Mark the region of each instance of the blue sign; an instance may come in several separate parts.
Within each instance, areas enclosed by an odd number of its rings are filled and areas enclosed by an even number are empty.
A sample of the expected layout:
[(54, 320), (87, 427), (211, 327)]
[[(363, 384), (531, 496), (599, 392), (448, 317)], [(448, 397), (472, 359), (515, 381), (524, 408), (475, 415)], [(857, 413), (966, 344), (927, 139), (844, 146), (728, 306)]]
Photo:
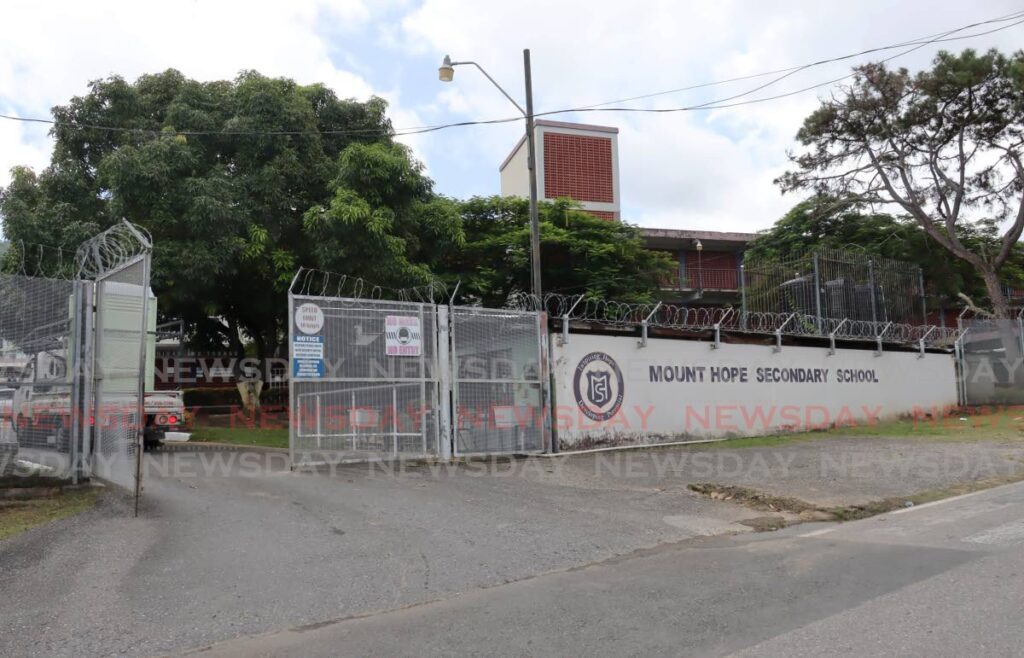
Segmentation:
[(294, 379), (302, 379), (323, 378), (325, 373), (324, 361), (321, 359), (293, 359), (293, 371), (292, 375)]
[(297, 379), (323, 378), (325, 374), (324, 359), (324, 345), (322, 336), (295, 336), (292, 347), (292, 359), (293, 367), (292, 378)]

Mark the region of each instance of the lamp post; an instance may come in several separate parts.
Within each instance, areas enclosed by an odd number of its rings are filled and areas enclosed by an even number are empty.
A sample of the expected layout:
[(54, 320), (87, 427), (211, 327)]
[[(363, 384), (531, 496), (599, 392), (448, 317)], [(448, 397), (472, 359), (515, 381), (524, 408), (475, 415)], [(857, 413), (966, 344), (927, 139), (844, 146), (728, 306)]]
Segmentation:
[(536, 166), (531, 64), (529, 49), (523, 49), (526, 104), (525, 109), (496, 82), (480, 65), (473, 61), (453, 61), (446, 55), (439, 69), (439, 79), (443, 82), (452, 82), (454, 75), (454, 66), (471, 65), (477, 68), (523, 115), (526, 120), (526, 138), (528, 150), (528, 165), (530, 196), (529, 204), (531, 239), (531, 290), (539, 304), (541, 296), (540, 236)]
[(699, 292), (703, 293), (703, 278), (702, 257), (703, 245), (699, 239), (695, 241), (695, 246), (698, 256), (698, 288)]

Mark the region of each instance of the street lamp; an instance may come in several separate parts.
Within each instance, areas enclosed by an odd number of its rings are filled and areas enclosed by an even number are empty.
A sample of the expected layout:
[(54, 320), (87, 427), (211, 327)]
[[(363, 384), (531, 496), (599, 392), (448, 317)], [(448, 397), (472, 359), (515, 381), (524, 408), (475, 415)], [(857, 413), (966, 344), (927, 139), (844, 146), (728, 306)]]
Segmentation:
[(529, 49), (523, 49), (526, 104), (525, 109), (500, 86), (480, 65), (473, 61), (452, 61), (447, 54), (438, 70), (439, 80), (443, 82), (451, 82), (454, 77), (454, 66), (471, 65), (475, 67), (516, 107), (526, 120), (526, 137), (528, 149), (528, 165), (530, 196), (531, 258), (532, 263), (531, 274), (531, 286), (533, 295), (540, 303), (541, 293), (540, 238), (535, 148), (531, 65)]

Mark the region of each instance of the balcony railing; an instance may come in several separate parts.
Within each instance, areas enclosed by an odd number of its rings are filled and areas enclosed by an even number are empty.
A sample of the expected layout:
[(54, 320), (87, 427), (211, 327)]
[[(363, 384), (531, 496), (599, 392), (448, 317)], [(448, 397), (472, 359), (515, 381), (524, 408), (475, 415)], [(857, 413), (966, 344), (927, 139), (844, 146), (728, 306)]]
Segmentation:
[(679, 289), (688, 290), (714, 290), (735, 291), (739, 289), (739, 274), (736, 268), (687, 268), (677, 282), (672, 281)]

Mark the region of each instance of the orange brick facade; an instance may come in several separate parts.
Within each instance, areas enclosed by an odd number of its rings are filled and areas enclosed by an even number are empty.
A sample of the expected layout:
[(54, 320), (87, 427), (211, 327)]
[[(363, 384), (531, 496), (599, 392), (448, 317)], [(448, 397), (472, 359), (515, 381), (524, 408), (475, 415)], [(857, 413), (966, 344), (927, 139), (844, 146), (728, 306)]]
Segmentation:
[[(614, 203), (614, 172), (612, 150), (612, 140), (608, 138), (549, 132), (544, 133), (543, 150), (544, 176), (544, 198), (569, 197), (578, 201), (606, 203)], [(614, 212), (591, 211), (594, 215), (607, 219), (616, 219)]]

